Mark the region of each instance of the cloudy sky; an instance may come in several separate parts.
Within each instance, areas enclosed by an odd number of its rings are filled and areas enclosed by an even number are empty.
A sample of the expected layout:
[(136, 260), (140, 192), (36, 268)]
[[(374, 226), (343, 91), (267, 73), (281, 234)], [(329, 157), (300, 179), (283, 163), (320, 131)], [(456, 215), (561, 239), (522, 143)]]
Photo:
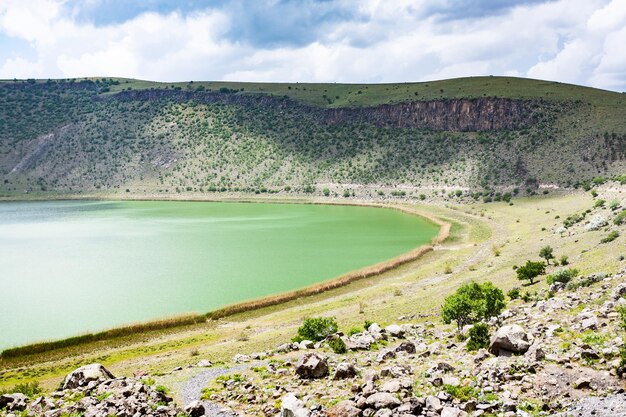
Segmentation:
[(562, 81), (626, 92), (626, 0), (220, 0), (0, 0), (0, 78), (63, 78), (87, 76), (120, 76), (164, 81), (211, 80), (331, 82), (388, 82), (419, 81), (471, 75), (510, 75)]

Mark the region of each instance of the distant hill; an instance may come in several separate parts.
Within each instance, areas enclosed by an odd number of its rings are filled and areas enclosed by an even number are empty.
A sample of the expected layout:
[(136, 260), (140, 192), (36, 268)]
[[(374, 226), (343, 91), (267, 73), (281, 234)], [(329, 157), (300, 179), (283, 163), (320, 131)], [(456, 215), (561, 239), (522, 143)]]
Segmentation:
[(6, 80), (0, 82), (0, 196), (94, 193), (133, 195), (222, 192), (324, 192), (350, 195), (356, 189), (374, 195), (396, 189), (415, 195), (459, 189), (486, 192), (518, 189), (532, 192), (540, 186), (577, 186), (598, 177), (610, 177), (626, 173), (626, 94), (552, 82), (506, 77), (473, 77), (421, 83), (385, 84), (339, 84), (206, 82), (160, 83), (128, 79), (95, 78), (70, 80)]

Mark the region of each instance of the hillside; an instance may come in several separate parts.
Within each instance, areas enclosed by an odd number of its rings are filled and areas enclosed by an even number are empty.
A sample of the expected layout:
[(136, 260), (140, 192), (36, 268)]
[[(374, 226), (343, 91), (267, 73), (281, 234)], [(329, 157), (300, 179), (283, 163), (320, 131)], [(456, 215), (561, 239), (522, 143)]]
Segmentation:
[(576, 186), (599, 176), (614, 176), (626, 172), (626, 95), (559, 83), (503, 77), (479, 77), (420, 83), (366, 85), (318, 84), (270, 84), (213, 82), (160, 83), (123, 79), (33, 80), (0, 82), (0, 196), (93, 194), (131, 196), (184, 194), (201, 195), (212, 192), (249, 193), (322, 193), (325, 187), (334, 195), (373, 197), (400, 189), (412, 197), (459, 189), (486, 193), (517, 188), (530, 193), (543, 186)]

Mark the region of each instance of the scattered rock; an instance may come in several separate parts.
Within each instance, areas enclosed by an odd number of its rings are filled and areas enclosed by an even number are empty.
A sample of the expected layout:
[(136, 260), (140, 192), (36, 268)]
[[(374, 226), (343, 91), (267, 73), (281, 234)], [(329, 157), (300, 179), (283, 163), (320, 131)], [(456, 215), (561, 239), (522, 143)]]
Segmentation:
[(333, 379), (334, 380), (353, 378), (357, 375), (358, 371), (355, 366), (351, 363), (346, 362), (342, 362), (337, 365)]
[(303, 401), (299, 400), (293, 393), (289, 393), (282, 399), (281, 404), (281, 410), (280, 417), (309, 417), (310, 414), (308, 410), (305, 406)]
[(309, 379), (313, 379), (326, 377), (329, 373), (329, 369), (327, 359), (314, 353), (307, 353), (300, 357), (295, 367), (296, 374), (302, 378)]
[(89, 382), (96, 381), (102, 382), (102, 381), (115, 378), (102, 364), (94, 363), (79, 368), (67, 375), (62, 384), (62, 389), (72, 389), (86, 386)]
[(573, 384), (574, 388), (577, 389), (581, 389), (590, 388), (591, 381), (589, 378), (585, 377), (579, 377)]
[(15, 393), (13, 394), (8, 394), (0, 395), (0, 409), (6, 408), (9, 411), (22, 411), (26, 409), (28, 398), (24, 394), (20, 393)]
[(328, 409), (327, 412), (328, 417), (359, 417), (361, 413), (360, 409), (356, 407), (356, 402), (348, 400), (344, 400), (333, 406)]
[(188, 404), (184, 409), (185, 413), (186, 413), (191, 417), (200, 417), (205, 415), (205, 408), (203, 404), (199, 401), (197, 400)]
[(376, 409), (390, 408), (394, 408), (398, 407), (401, 403), (399, 399), (396, 396), (386, 392), (379, 392), (369, 396), (366, 401), (367, 405)]
[(529, 349), (530, 345), (528, 340), (528, 336), (522, 327), (514, 324), (515, 325), (507, 325), (500, 328), (492, 339), (489, 348), (489, 352), (497, 356), (503, 356), (507, 355), (507, 352), (518, 353), (524, 353)]

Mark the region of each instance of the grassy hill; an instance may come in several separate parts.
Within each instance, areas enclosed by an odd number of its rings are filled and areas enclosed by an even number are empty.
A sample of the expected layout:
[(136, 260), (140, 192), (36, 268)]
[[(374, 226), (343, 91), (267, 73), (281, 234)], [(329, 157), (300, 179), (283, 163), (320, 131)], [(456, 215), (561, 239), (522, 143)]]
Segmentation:
[(205, 82), (160, 83), (129, 79), (9, 80), (0, 81), (0, 196), (91, 194), (140, 195), (204, 194), (213, 192), (258, 193), (310, 193), (368, 197), (404, 193), (415, 198), (464, 189), (484, 195), (506, 190), (533, 192), (541, 185), (576, 186), (600, 176), (615, 176), (626, 172), (626, 94), (552, 82), (502, 77), (475, 77), (420, 83), (386, 84), (329, 84)]

